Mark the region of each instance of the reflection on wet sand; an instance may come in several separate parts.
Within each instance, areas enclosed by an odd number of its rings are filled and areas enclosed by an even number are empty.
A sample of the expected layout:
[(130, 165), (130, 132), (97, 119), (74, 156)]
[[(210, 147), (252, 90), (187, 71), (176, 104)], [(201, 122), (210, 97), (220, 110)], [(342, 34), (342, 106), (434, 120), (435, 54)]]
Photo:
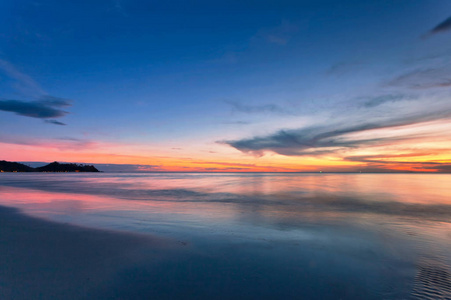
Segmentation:
[[(401, 174), (332, 174), (328, 175), (284, 174), (86, 174), (62, 176), (23, 174), (2, 174), (0, 182), (0, 205), (15, 207), (28, 214), (62, 223), (162, 237), (176, 246), (159, 256), (141, 256), (111, 269), (101, 276), (112, 276), (115, 288), (109, 288), (110, 297), (132, 298), (141, 295), (163, 298), (178, 297), (189, 294), (189, 298), (217, 298), (219, 290), (224, 299), (244, 295), (249, 299), (261, 297), (294, 297), (301, 294), (309, 298), (328, 299), (344, 298), (349, 299), (396, 299), (412, 297), (425, 298), (449, 298), (451, 263), (451, 188), (448, 184), (451, 179), (449, 175)], [(7, 286), (12, 284), (15, 274), (3, 268)], [(162, 252), (149, 243), (146, 251), (154, 254)], [(119, 251), (115, 255), (122, 256), (126, 251), (121, 246), (113, 246)], [(102, 252), (93, 239), (85, 243)], [(7, 243), (0, 250), (0, 254), (9, 252)], [(11, 223), (2, 227), (2, 234)], [(17, 236), (10, 231), (8, 238)], [(38, 226), (37, 232), (46, 228)], [(91, 272), (88, 265), (84, 272)], [(75, 239), (82, 240), (80, 234)]]
[(99, 289), (107, 288), (116, 271), (137, 261), (153, 261), (165, 256), (167, 252), (178, 247), (177, 243), (170, 240), (144, 235), (89, 229), (54, 223), (28, 217), (21, 214), (15, 209), (0, 207), (0, 298), (5, 299), (86, 299), (96, 294)]

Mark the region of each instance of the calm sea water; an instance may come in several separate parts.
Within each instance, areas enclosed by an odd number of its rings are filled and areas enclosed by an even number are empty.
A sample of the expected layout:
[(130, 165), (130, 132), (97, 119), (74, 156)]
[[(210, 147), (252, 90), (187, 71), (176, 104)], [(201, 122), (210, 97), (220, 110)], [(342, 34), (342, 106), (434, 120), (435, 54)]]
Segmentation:
[[(257, 298), (366, 299), (451, 299), (451, 175), (421, 174), (210, 174), (188, 173), (130, 174), (87, 173), (83, 174), (5, 174), (0, 174), (0, 205), (18, 208), (24, 213), (53, 221), (89, 227), (142, 233), (176, 240), (191, 249), (155, 271), (130, 269), (128, 274), (139, 273), (150, 278), (163, 277), (157, 285), (139, 281), (132, 284), (135, 295), (145, 295), (192, 298)], [(114, 294), (127, 298), (127, 289), (118, 289)], [(194, 289), (198, 294), (185, 294)]]

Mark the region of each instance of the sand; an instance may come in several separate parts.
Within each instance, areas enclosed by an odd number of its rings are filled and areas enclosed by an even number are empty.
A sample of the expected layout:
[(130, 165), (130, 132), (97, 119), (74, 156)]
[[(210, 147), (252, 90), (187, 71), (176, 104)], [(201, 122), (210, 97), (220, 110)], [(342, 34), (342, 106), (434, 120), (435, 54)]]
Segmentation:
[(157, 262), (170, 250), (180, 246), (175, 242), (150, 236), (83, 228), (69, 225), (55, 223), (23, 215), (16, 209), (0, 207), (0, 299), (73, 299), (102, 298), (103, 294), (110, 289), (118, 273), (135, 264)]

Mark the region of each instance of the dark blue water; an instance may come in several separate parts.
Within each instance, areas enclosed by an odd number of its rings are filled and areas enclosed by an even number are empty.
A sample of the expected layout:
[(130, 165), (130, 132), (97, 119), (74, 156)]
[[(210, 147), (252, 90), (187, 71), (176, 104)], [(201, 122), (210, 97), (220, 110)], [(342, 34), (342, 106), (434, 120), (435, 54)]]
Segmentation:
[(451, 299), (451, 175), (417, 174), (145, 174), (18, 174), (0, 174), (0, 205), (17, 208), (28, 215), (60, 223), (156, 236), (178, 242), (182, 247), (169, 251), (169, 255), (150, 261), (142, 258), (133, 264), (112, 270), (110, 284), (92, 293), (91, 297), (124, 299), (143, 298), (245, 298), (252, 299), (275, 298), (334, 299)]

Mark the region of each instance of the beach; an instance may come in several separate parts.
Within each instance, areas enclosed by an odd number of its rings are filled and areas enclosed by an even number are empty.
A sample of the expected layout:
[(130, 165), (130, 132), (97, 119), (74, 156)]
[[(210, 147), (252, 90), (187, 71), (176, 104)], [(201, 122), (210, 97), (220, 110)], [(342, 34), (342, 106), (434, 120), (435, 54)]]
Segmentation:
[(84, 299), (92, 297), (100, 297), (104, 291), (109, 290), (115, 274), (124, 267), (129, 266), (141, 261), (151, 262), (163, 255), (165, 249), (173, 248), (179, 246), (164, 240), (142, 235), (83, 228), (71, 225), (55, 223), (23, 215), (15, 209), (0, 207), (0, 254), (0, 293), (3, 299)]
[[(446, 175), (435, 175), (430, 179), (425, 175), (389, 175), (392, 186), (417, 187), (415, 191), (378, 190), (387, 183), (381, 175), (329, 175), (231, 174), (225, 175), (191, 174), (90, 174), (57, 176), (52, 174), (0, 174), (0, 294), (6, 299), (225, 299), (235, 298), (252, 299), (304, 298), (309, 299), (358, 299), (445, 298), (450, 296), (451, 257), (448, 250), (451, 245), (450, 207)], [(351, 192), (345, 183), (355, 186)]]

